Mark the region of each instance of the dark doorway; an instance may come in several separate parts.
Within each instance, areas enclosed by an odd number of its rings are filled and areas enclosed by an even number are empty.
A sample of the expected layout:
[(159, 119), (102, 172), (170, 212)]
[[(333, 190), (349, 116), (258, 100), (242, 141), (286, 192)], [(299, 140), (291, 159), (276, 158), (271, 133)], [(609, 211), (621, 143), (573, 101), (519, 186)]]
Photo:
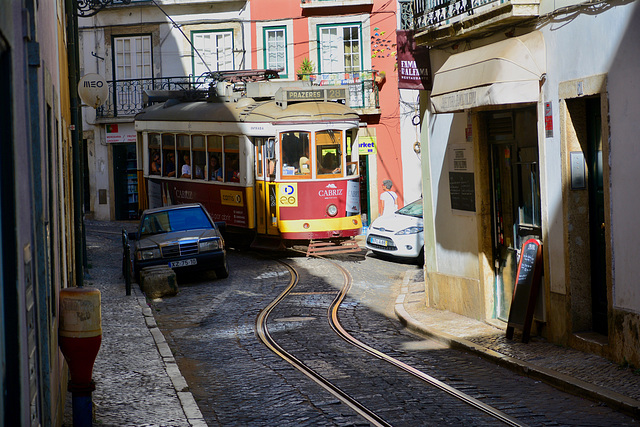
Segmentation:
[(134, 142), (130, 144), (119, 144), (113, 145), (114, 188), (114, 198), (115, 220), (127, 220), (139, 218), (138, 205), (137, 174), (136, 147)]
[(592, 309), (593, 323), (593, 330), (604, 335), (608, 334), (607, 312), (608, 308), (606, 278), (606, 255), (604, 197), (603, 170), (603, 156), (601, 130), (600, 98), (588, 98), (586, 102), (587, 128), (587, 163), (588, 177), (590, 244)]
[(493, 243), (495, 264), (494, 317), (507, 321), (514, 288), (519, 251), (523, 243), (530, 238), (542, 239), (539, 181), (537, 129), (537, 117), (535, 107), (487, 114), (487, 136), (490, 146), (492, 201)]

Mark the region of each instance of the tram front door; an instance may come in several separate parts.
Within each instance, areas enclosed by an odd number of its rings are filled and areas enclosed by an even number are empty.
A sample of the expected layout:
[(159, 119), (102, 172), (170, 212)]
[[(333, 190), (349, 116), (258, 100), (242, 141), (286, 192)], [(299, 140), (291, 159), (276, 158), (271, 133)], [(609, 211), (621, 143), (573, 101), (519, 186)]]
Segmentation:
[(271, 170), (270, 165), (273, 161), (274, 139), (256, 138), (255, 142), (256, 148), (256, 202), (257, 230), (258, 234), (267, 235), (279, 235), (276, 221), (277, 215), (276, 196), (277, 184), (271, 180), (276, 172)]
[(530, 238), (541, 239), (541, 217), (539, 183), (536, 120), (536, 109), (532, 108), (489, 114), (487, 126), (490, 149), (491, 175), (493, 206), (492, 214), (494, 234), (493, 239), (495, 268), (494, 317), (507, 321), (516, 277), (519, 251), (523, 242)]

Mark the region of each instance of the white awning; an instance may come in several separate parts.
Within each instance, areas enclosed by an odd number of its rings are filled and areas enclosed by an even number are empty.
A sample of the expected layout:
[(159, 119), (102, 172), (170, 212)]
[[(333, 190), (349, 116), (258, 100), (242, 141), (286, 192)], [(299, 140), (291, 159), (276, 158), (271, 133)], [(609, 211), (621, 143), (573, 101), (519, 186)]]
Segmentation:
[(478, 48), (452, 55), (435, 74), (431, 97), (432, 109), (435, 113), (452, 112), (481, 106), (520, 103), (539, 102), (540, 82), (546, 71), (545, 45), (542, 33), (537, 31), (525, 35), (509, 39)]

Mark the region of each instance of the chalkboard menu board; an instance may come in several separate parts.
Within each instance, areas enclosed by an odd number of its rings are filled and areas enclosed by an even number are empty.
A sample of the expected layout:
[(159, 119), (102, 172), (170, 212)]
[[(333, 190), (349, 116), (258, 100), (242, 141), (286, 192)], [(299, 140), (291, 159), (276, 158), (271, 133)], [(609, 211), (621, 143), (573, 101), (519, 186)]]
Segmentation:
[(450, 191), (451, 207), (452, 209), (475, 212), (475, 196), (474, 173), (470, 172), (449, 172), (449, 181)]
[(522, 342), (527, 343), (530, 337), (530, 331), (541, 279), (542, 265), (542, 249), (541, 242), (536, 239), (529, 239), (523, 244), (517, 271), (515, 288), (509, 314), (508, 324), (506, 332), (506, 337), (512, 340), (515, 326), (522, 329)]

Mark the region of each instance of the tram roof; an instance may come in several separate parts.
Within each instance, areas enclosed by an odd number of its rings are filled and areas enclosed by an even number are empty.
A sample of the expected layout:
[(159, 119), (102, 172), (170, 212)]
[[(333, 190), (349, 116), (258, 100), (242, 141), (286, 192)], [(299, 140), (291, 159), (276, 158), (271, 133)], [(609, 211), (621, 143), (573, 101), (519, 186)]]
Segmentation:
[(135, 121), (182, 121), (227, 122), (293, 122), (326, 121), (359, 120), (358, 114), (352, 109), (342, 104), (334, 102), (304, 102), (290, 103), (283, 109), (274, 101), (255, 101), (250, 98), (244, 98), (236, 102), (209, 102), (205, 101), (177, 102), (173, 100), (147, 107), (135, 116)]

